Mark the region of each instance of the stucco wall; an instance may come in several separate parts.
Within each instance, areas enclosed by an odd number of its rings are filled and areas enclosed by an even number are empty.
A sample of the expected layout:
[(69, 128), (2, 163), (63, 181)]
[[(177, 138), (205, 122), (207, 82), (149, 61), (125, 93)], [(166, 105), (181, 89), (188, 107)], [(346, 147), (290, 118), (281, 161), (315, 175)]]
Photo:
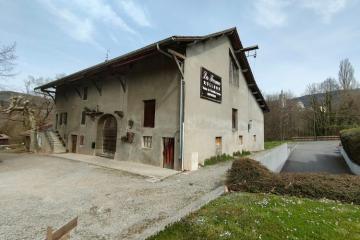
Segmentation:
[[(88, 86), (88, 100), (82, 100), (75, 91), (73, 86), (59, 88), (56, 97), (56, 112), (68, 112), (68, 120), (66, 125), (58, 126), (58, 129), (62, 136), (69, 136), (66, 140), (69, 151), (71, 147), (71, 134), (78, 135), (77, 153), (85, 154), (94, 154), (101, 151), (101, 144), (96, 144), (96, 149), (91, 148), (92, 142), (96, 142), (98, 121), (101, 116), (96, 117), (94, 120), (87, 116), (85, 125), (80, 125), (81, 117), (81, 113), (85, 106), (94, 109), (98, 108), (102, 113), (113, 115), (117, 120), (117, 141), (115, 159), (142, 162), (158, 166), (162, 166), (163, 161), (162, 150), (162, 137), (175, 137), (175, 168), (179, 169), (178, 155), (179, 103), (179, 74), (174, 62), (170, 59), (158, 54), (132, 65), (125, 75), (120, 76), (126, 83), (126, 90), (124, 93), (119, 79), (119, 75), (99, 77), (99, 81), (102, 88), (102, 94), (100, 94), (88, 78), (77, 85), (80, 89), (84, 86)], [(144, 105), (143, 100), (148, 100), (151, 99), (156, 99), (155, 128), (143, 128), (143, 122)], [(135, 132), (135, 138), (132, 144), (122, 142), (120, 137), (125, 135), (127, 131)], [(153, 136), (151, 149), (144, 149), (142, 141), (144, 136)], [(85, 135), (85, 142), (83, 146), (79, 146), (79, 135)], [(122, 118), (115, 114), (114, 111), (124, 111), (124, 117)], [(134, 125), (130, 130), (128, 122), (130, 119), (134, 121)]]
[[(194, 169), (193, 163), (195, 163), (194, 158), (198, 157), (198, 161), (201, 165), (205, 159), (215, 155), (216, 151), (215, 138), (222, 137), (222, 153), (231, 154), (236, 151), (249, 150), (253, 151), (262, 150), (264, 146), (264, 136), (263, 113), (250, 92), (241, 73), (239, 87), (230, 86), (229, 79), (229, 66), (230, 62), (229, 51), (231, 47), (230, 43), (227, 37), (222, 37), (187, 47), (185, 66), (185, 126), (184, 165), (185, 169)], [(222, 102), (218, 103), (200, 98), (200, 67), (204, 67), (222, 78)], [(238, 109), (238, 128), (234, 131), (232, 128), (232, 108)], [(252, 128), (248, 132), (248, 126), (249, 120), (252, 120)], [(243, 135), (243, 144), (240, 143), (239, 135)], [(254, 135), (256, 135), (256, 141), (254, 141)]]

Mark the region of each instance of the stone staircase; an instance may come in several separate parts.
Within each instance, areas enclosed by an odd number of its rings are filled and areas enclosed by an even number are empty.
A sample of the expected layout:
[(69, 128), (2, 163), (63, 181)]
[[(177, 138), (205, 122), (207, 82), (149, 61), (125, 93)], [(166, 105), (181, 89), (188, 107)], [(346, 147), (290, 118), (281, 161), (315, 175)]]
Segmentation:
[(51, 146), (53, 154), (54, 153), (66, 153), (66, 146), (64, 141), (60, 135), (58, 131), (49, 130), (45, 133), (46, 135), (48, 140)]

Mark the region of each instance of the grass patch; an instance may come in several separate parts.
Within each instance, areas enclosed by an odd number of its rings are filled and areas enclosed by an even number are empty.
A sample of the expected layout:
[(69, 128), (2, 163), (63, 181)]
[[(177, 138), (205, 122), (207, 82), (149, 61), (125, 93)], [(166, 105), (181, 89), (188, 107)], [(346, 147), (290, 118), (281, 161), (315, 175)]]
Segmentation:
[(347, 204), (343, 204), (328, 200), (324, 200), (320, 201), (314, 200), (263, 194), (233, 193), (221, 197), (216, 200), (211, 202), (201, 209), (185, 218), (179, 222), (169, 226), (163, 231), (156, 235), (149, 238), (148, 240), (164, 240), (173, 239), (182, 240), (205, 239), (211, 240), (224, 239), (244, 239), (248, 240), (257, 239), (277, 240), (284, 239), (303, 239), (307, 240), (314, 239), (351, 240), (360, 239), (360, 206)]
[(289, 195), (301, 197), (316, 198), (314, 199), (326, 198), (351, 203), (360, 204), (360, 176), (348, 175), (336, 175), (316, 173), (288, 173), (276, 174), (271, 172), (265, 167), (258, 162), (247, 158), (242, 158), (234, 161), (231, 168), (228, 173), (227, 180), (227, 185), (231, 191), (241, 191), (257, 193), (270, 193), (282, 195)]
[(265, 150), (267, 150), (278, 146), (282, 144), (288, 142), (286, 141), (266, 141), (265, 140), (264, 145)]
[(223, 162), (230, 160), (233, 160), (234, 158), (235, 157), (225, 154), (221, 154), (223, 155), (219, 155), (211, 157), (207, 159), (205, 159), (204, 163), (204, 167), (205, 166), (213, 165), (218, 163)]
[(221, 162), (225, 162), (230, 160), (234, 160), (236, 158), (247, 156), (251, 154), (251, 152), (249, 151), (243, 150), (242, 152), (238, 151), (233, 153), (233, 155), (224, 154), (211, 157), (207, 159), (205, 159), (204, 164), (204, 166), (207, 166), (216, 164)]

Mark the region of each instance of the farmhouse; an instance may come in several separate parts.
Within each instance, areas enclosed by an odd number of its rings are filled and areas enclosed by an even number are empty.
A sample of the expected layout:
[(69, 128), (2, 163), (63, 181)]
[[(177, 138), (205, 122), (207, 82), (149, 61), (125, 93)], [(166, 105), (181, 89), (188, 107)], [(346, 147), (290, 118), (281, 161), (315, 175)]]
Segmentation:
[(203, 36), (173, 36), (113, 59), (85, 69), (36, 88), (54, 97), (56, 105), (56, 116), (53, 129), (68, 151), (82, 154), (97, 155), (124, 161), (135, 161), (152, 165), (180, 170), (195, 170), (205, 159), (218, 154), (231, 154), (238, 151), (248, 150), (253, 151), (262, 150), (264, 146), (264, 112), (268, 111), (268, 107), (255, 81), (236, 28), (232, 28), (223, 31)]

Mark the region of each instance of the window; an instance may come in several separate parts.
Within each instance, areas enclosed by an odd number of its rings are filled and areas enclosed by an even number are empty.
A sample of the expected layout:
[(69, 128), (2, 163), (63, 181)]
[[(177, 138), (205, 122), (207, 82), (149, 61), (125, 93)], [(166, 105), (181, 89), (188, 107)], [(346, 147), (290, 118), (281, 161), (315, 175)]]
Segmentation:
[(240, 145), (243, 145), (243, 136), (241, 135), (240, 134), (239, 139)]
[(63, 112), (64, 119), (63, 122), (65, 126), (67, 123), (67, 112), (65, 112), (64, 114)]
[(79, 143), (82, 147), (84, 144), (84, 137), (82, 134), (80, 137), (80, 143)]
[(232, 128), (233, 130), (237, 130), (238, 126), (238, 110), (233, 108), (232, 111)]
[(83, 100), (87, 100), (88, 92), (88, 87), (84, 87), (83, 90)]
[(256, 135), (253, 135), (253, 141), (256, 142)]
[(56, 114), (55, 125), (55, 129), (57, 129), (58, 125), (58, 117), (59, 117), (57, 113)]
[(230, 49), (229, 52), (229, 56), (230, 60), (229, 69), (229, 80), (230, 84), (235, 86), (238, 87), (239, 87), (239, 66), (238, 66), (234, 56)]
[(144, 100), (144, 125), (142, 126), (147, 127), (154, 128), (155, 124), (154, 125), (155, 119), (155, 100)]
[(84, 111), (82, 111), (81, 120), (81, 125), (85, 125), (86, 121), (86, 112)]
[(59, 120), (59, 125), (62, 125), (63, 121), (63, 113), (60, 113), (60, 120), (59, 118), (60, 122)]
[(221, 155), (222, 153), (222, 137), (216, 137), (215, 139), (216, 151), (216, 155)]
[(143, 147), (146, 148), (152, 148), (152, 136), (143, 136)]

